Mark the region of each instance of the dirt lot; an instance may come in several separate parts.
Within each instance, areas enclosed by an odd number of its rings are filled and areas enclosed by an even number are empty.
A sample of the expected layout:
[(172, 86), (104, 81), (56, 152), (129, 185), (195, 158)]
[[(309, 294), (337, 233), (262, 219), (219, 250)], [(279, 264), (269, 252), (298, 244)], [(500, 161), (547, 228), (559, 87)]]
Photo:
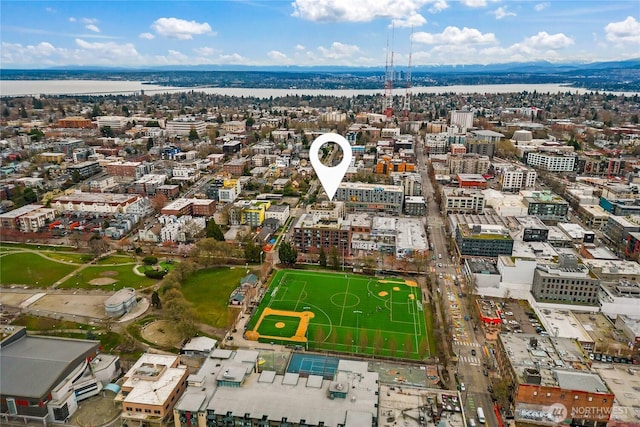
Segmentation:
[(29, 307), (32, 310), (37, 310), (62, 313), (86, 317), (102, 319), (106, 318), (104, 306), (104, 302), (108, 299), (110, 295), (100, 295), (86, 294), (82, 295), (78, 294), (74, 295), (48, 294), (41, 298)]

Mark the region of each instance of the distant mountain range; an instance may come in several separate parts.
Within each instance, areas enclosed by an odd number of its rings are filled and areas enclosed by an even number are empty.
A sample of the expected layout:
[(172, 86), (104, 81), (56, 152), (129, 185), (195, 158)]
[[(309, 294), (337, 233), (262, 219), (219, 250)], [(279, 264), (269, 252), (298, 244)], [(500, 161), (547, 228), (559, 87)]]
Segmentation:
[[(218, 87), (328, 89), (379, 89), (385, 78), (385, 67), (305, 66), (186, 65), (182, 66), (168, 66), (140, 68), (114, 67), (58, 67), (43, 69), (0, 69), (0, 80), (71, 80), (75, 79), (140, 81), (162, 85), (188, 88), (201, 86)], [(640, 58), (622, 61), (579, 63), (555, 63), (544, 61), (480, 65), (423, 65), (411, 67), (411, 85), (416, 86), (444, 86), (459, 85), (560, 83), (575, 87), (598, 90), (640, 93)], [(407, 67), (394, 67), (396, 83), (404, 85), (407, 74)]]

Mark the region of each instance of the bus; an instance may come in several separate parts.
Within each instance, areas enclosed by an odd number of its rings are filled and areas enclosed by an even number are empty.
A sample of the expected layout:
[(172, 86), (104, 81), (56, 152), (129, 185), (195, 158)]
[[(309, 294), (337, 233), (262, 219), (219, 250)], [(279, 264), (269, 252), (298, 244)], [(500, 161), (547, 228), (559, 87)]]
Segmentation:
[(485, 424), (485, 418), (483, 410), (481, 407), (478, 407), (477, 410), (477, 414), (478, 422), (481, 424)]

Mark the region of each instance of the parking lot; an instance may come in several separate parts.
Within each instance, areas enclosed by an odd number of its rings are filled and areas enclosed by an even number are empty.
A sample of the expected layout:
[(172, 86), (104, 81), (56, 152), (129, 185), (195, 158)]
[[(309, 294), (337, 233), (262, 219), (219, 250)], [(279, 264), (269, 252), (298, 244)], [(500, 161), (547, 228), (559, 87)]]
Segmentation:
[(513, 332), (518, 333), (533, 334), (537, 333), (543, 335), (547, 333), (526, 301), (522, 300), (510, 300), (494, 299), (494, 302), (501, 307), (500, 311), (502, 323), (502, 332)]

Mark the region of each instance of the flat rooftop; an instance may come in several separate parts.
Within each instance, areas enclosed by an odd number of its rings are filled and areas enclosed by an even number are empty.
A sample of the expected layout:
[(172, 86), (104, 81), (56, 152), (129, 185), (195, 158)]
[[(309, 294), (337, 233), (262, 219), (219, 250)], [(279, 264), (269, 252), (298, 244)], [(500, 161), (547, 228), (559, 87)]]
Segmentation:
[(525, 242), (516, 240), (513, 245), (512, 256), (520, 258), (541, 259), (550, 260), (559, 255), (555, 248), (548, 243), (544, 242)]
[(3, 344), (0, 350), (0, 383), (2, 387), (2, 394), (6, 396), (27, 397), (37, 399), (44, 397), (64, 376), (69, 374), (71, 369), (85, 362), (87, 357), (98, 351), (100, 343), (96, 341), (25, 335), (15, 341), (8, 344)]
[(398, 218), (397, 223), (396, 248), (411, 248), (417, 251), (423, 251), (429, 248), (426, 233), (423, 224), (419, 219), (403, 218)]
[(122, 385), (122, 389), (128, 388), (132, 389), (123, 400), (123, 402), (159, 406), (163, 405), (173, 390), (186, 374), (187, 370), (186, 366), (182, 367), (172, 367), (179, 356), (144, 353), (128, 372), (125, 376), (127, 379)]
[(578, 318), (570, 311), (546, 308), (543, 312), (546, 322), (550, 328), (549, 332), (556, 336), (564, 338), (571, 338), (576, 339), (581, 342), (590, 343), (594, 343), (593, 339), (587, 332)]

